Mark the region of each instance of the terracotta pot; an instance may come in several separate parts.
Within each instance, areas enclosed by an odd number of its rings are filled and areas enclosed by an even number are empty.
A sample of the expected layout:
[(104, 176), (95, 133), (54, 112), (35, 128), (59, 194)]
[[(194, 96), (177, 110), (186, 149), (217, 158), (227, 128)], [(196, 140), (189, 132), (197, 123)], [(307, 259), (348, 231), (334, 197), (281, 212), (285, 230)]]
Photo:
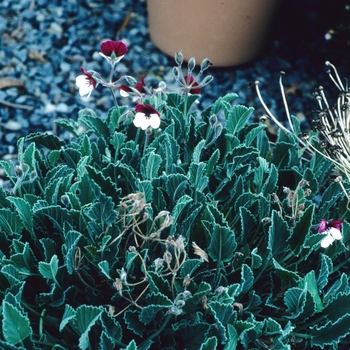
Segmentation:
[(229, 66), (243, 64), (253, 59), (261, 52), (265, 45), (270, 25), (276, 11), (277, 6), (280, 0), (148, 0), (148, 14), (150, 35), (156, 46), (169, 55), (173, 56), (177, 52), (182, 52), (186, 60), (192, 57), (196, 58), (198, 65), (205, 58), (209, 58), (215, 66)]

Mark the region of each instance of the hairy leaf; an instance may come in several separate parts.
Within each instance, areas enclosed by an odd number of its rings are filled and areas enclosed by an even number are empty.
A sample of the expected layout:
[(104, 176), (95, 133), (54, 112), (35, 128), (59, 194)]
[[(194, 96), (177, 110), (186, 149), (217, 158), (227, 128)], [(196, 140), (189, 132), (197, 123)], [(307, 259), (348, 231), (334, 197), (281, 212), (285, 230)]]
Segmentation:
[(24, 315), (16, 308), (7, 301), (3, 301), (2, 306), (2, 313), (3, 317), (2, 322), (2, 329), (3, 335), (6, 341), (11, 344), (15, 345), (21, 342), (32, 334), (32, 331), (28, 317)]

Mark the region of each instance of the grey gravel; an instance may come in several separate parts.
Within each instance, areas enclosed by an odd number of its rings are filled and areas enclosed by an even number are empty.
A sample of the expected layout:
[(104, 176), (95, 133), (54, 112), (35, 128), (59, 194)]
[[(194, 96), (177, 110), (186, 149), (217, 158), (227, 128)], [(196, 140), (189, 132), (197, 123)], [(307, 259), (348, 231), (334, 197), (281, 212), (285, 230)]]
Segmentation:
[[(81, 98), (75, 85), (75, 77), (80, 74), (80, 67), (99, 71), (102, 76), (108, 76), (108, 64), (98, 55), (100, 43), (106, 39), (122, 40), (129, 45), (129, 51), (116, 68), (117, 73), (133, 75), (137, 80), (145, 75), (147, 83), (156, 86), (162, 77), (171, 88), (172, 81), (171, 70), (174, 63), (172, 58), (159, 51), (150, 40), (147, 24), (147, 9), (145, 0), (50, 0), (1, 0), (0, 5), (0, 78), (15, 78), (23, 82), (24, 87), (9, 87), (0, 89), (0, 160), (16, 151), (16, 143), (19, 137), (38, 131), (56, 131), (53, 125), (56, 118), (76, 118), (80, 109), (86, 107), (93, 108), (102, 118), (113, 103), (103, 89), (96, 90), (88, 101)], [(287, 87), (296, 86), (288, 96), (293, 114), (303, 114), (306, 127), (316, 106), (312, 94), (314, 88), (321, 84), (327, 87), (331, 86), (325, 73), (324, 61), (329, 60), (336, 64), (341, 74), (345, 75), (349, 56), (345, 54), (348, 48), (339, 48), (324, 40), (324, 34), (331, 24), (328, 0), (291, 0), (283, 3), (272, 33), (271, 40), (264, 53), (255, 61), (240, 67), (218, 68), (212, 67), (209, 72), (215, 77), (209, 88), (203, 88), (200, 108), (205, 108), (217, 98), (229, 92), (236, 92), (239, 96), (237, 102), (256, 108), (256, 119), (263, 113), (254, 91), (249, 88), (249, 82), (259, 79), (267, 105), (284, 120), (283, 107), (279, 92), (278, 81), (280, 70), (286, 71), (285, 83)], [(130, 20), (121, 31), (121, 27), (130, 12)]]

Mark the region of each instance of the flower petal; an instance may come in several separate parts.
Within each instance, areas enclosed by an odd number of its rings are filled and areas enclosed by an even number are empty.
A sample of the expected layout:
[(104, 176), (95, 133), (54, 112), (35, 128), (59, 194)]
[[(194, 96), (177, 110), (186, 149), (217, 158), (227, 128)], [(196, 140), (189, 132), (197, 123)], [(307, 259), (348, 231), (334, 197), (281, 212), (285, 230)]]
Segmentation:
[(157, 114), (153, 113), (155, 114), (151, 114), (149, 118), (149, 123), (152, 128), (155, 129), (159, 128), (160, 124), (160, 118)]
[(327, 234), (325, 238), (321, 241), (321, 247), (324, 248), (328, 248), (333, 243), (335, 239), (329, 234)]
[(322, 219), (319, 225), (318, 233), (321, 233), (326, 231), (327, 227), (327, 221), (324, 219)]
[(142, 130), (146, 130), (149, 125), (148, 119), (146, 117), (144, 113), (140, 112), (138, 113), (136, 113), (134, 118), (133, 122), (136, 127), (141, 127)]
[(336, 228), (332, 227), (331, 226), (328, 230), (329, 234), (335, 239), (338, 240), (342, 239), (342, 236), (340, 230)]

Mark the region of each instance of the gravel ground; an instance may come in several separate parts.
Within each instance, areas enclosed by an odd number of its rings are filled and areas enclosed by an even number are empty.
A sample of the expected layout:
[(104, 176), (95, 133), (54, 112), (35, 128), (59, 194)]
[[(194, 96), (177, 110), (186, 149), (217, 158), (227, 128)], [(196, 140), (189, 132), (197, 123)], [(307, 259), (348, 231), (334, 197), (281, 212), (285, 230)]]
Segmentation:
[[(54, 119), (65, 117), (76, 118), (79, 110), (85, 107), (93, 108), (102, 118), (113, 104), (110, 96), (101, 88), (94, 92), (89, 100), (81, 99), (75, 85), (75, 77), (80, 74), (80, 67), (95, 70), (107, 78), (109, 66), (98, 54), (100, 43), (107, 39), (124, 41), (129, 46), (129, 52), (117, 66), (117, 73), (131, 75), (138, 79), (145, 75), (147, 84), (155, 87), (162, 78), (171, 87), (171, 69), (174, 64), (173, 58), (167, 56), (158, 50), (150, 40), (147, 24), (147, 9), (145, 0), (0, 0), (0, 158), (10, 158), (15, 155), (17, 138), (38, 131), (60, 132), (55, 128)], [(273, 29), (270, 43), (263, 54), (255, 61), (240, 67), (220, 68), (211, 67), (210, 72), (215, 78), (210, 86), (203, 89), (200, 107), (204, 108), (218, 97), (229, 92), (239, 93), (238, 103), (256, 107), (256, 119), (261, 115), (262, 109), (254, 92), (249, 87), (249, 82), (259, 80), (267, 104), (283, 120), (283, 108), (278, 85), (279, 71), (286, 71), (285, 85), (292, 112), (304, 120), (306, 126), (316, 105), (312, 93), (315, 87), (322, 84), (336, 95), (336, 90), (329, 82), (323, 61), (329, 60), (336, 65), (342, 76), (349, 74), (348, 65), (350, 47), (337, 44), (334, 40), (326, 41), (323, 36), (334, 23), (348, 1), (338, 0), (335, 5), (325, 0), (284, 0)]]

